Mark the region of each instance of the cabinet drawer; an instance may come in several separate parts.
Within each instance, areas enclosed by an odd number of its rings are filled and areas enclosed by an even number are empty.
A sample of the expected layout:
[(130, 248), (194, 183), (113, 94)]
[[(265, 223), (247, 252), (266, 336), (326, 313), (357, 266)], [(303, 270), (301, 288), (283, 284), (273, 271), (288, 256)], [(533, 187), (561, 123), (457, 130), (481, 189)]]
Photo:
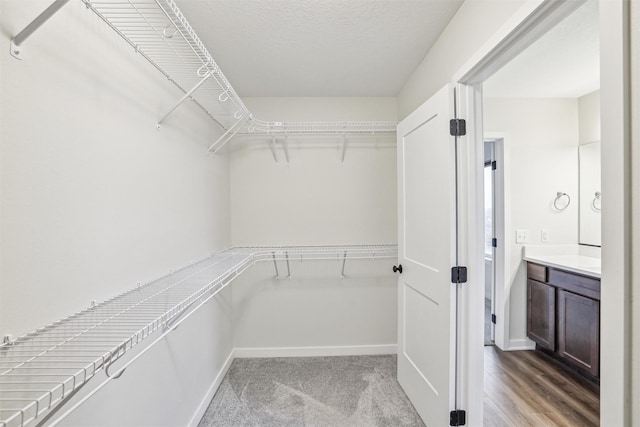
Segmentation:
[(585, 296), (596, 300), (600, 300), (600, 279), (583, 276), (568, 272), (549, 268), (548, 275), (548, 283), (576, 294)]
[(527, 264), (527, 274), (529, 279), (536, 280), (540, 282), (547, 282), (547, 267), (529, 262)]

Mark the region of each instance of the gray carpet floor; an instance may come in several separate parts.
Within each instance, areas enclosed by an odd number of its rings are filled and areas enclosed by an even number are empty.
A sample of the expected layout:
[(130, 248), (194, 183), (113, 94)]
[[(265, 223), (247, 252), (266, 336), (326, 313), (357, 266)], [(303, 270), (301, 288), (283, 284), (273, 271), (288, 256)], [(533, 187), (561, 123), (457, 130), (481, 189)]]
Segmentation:
[(232, 365), (201, 421), (198, 427), (224, 426), (424, 426), (396, 379), (396, 355), (372, 356), (318, 357), (292, 358), (235, 359)]

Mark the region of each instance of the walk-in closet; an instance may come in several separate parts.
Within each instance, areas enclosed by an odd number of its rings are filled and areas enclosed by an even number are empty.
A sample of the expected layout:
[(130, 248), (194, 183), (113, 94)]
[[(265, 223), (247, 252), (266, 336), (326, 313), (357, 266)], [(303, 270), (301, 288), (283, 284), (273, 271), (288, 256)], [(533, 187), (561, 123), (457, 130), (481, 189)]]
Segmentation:
[[(377, 0), (333, 1), (185, 0), (0, 0), (0, 427), (357, 426), (483, 425), (484, 287), (482, 82), (584, 3), (546, 0), (496, 2), (483, 0), (407, 1)], [(631, 128), (630, 114), (613, 115), (618, 97), (629, 86), (612, 84), (620, 75), (629, 76), (629, 52), (617, 50), (616, 22), (629, 22), (629, 9), (601, 5), (601, 53), (603, 170), (602, 197), (603, 247), (620, 256), (602, 267), (602, 335), (609, 343), (600, 358), (602, 383), (601, 423), (614, 426), (634, 416), (628, 397), (640, 381), (620, 384), (630, 365), (615, 362), (619, 350), (631, 361), (631, 338), (615, 329), (631, 330), (629, 247), (625, 238), (637, 230), (613, 215), (630, 202), (629, 165), (612, 156), (629, 146), (628, 134), (616, 139), (614, 128)], [(500, 351), (533, 349), (524, 326), (514, 321), (511, 330), (501, 330)], [(500, 299), (520, 298), (520, 276), (505, 284)], [(513, 360), (495, 351), (492, 361)]]

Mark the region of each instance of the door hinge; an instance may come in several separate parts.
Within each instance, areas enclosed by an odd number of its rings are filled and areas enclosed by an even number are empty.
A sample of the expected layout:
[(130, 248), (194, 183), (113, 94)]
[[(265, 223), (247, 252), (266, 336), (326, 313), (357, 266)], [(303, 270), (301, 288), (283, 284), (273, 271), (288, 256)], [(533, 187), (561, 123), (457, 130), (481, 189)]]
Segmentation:
[(497, 238), (492, 238), (492, 247), (497, 248)]
[(453, 136), (462, 136), (466, 135), (466, 121), (463, 119), (451, 119), (450, 122), (450, 135)]
[(494, 324), (496, 324), (497, 320), (497, 318), (495, 314), (492, 314), (491, 317), (491, 322)]
[(497, 161), (492, 161), (491, 166), (492, 170), (496, 170), (497, 168)]
[(466, 411), (462, 410), (455, 410), (450, 412), (450, 426), (464, 426), (466, 423)]
[(467, 267), (461, 266), (456, 266), (451, 268), (451, 282), (457, 284), (462, 283), (466, 283), (467, 281)]

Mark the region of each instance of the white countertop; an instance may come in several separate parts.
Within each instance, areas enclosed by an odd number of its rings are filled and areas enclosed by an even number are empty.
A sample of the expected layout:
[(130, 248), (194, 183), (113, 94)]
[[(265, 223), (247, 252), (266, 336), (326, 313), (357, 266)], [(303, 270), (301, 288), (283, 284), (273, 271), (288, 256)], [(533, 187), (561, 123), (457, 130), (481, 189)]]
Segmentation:
[(597, 258), (574, 254), (550, 255), (529, 255), (525, 254), (523, 258), (524, 260), (573, 272), (579, 274), (596, 278), (601, 278), (601, 259)]

